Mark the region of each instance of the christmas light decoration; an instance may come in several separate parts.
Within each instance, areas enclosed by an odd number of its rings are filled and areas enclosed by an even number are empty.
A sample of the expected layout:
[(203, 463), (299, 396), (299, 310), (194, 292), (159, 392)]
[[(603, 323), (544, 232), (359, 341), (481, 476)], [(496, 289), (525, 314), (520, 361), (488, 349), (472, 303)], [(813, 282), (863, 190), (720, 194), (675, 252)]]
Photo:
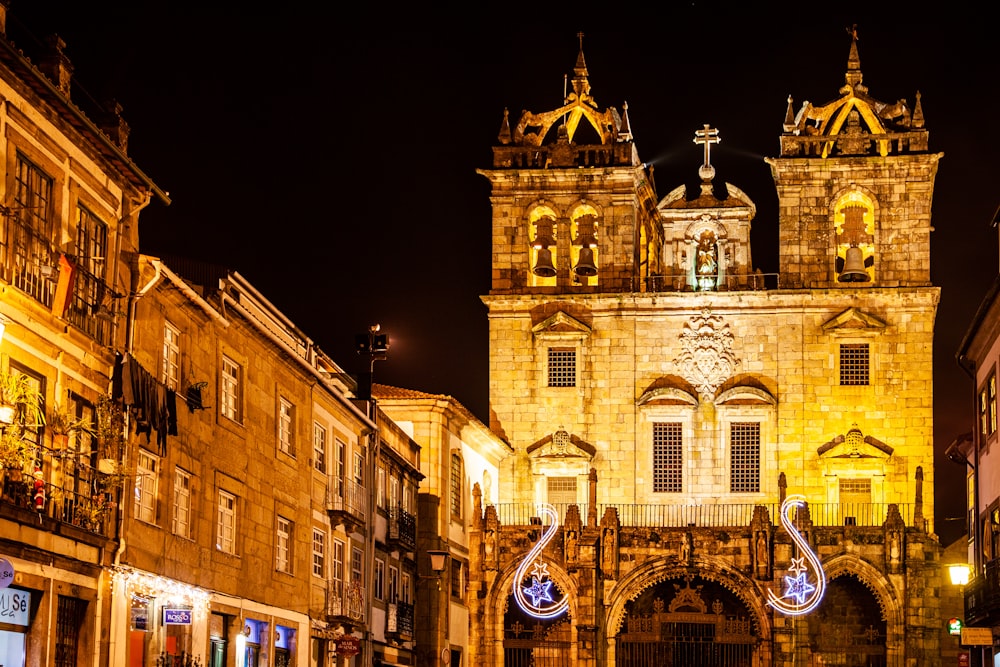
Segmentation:
[[(569, 605), (569, 598), (565, 595), (557, 601), (553, 597), (553, 582), (550, 578), (547, 564), (541, 558), (541, 553), (547, 544), (551, 541), (558, 526), (557, 522), (558, 516), (554, 506), (547, 504), (539, 504), (539, 511), (544, 525), (545, 519), (549, 519), (549, 524), (543, 531), (541, 537), (524, 558), (515, 573), (513, 585), (513, 593), (518, 606), (527, 614), (535, 618), (543, 620), (555, 618), (565, 613)], [(530, 567), (531, 585), (522, 586), (527, 575)]]
[[(782, 504), (780, 512), (780, 521), (802, 553), (801, 557), (791, 559), (791, 565), (788, 570), (789, 575), (784, 576), (785, 593), (780, 597), (770, 590), (767, 591), (769, 605), (785, 615), (802, 615), (814, 610), (820, 602), (825, 591), (826, 580), (820, 561), (803, 536), (794, 526), (790, 514), (806, 504), (803, 496), (789, 496)], [(816, 584), (810, 583), (808, 573), (811, 568), (815, 572)]]

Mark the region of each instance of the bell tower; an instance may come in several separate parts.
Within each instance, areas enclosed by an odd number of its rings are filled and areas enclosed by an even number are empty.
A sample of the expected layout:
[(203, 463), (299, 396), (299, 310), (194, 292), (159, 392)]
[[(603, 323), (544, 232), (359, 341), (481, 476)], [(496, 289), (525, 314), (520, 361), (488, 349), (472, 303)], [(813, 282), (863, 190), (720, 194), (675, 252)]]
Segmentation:
[(491, 181), (493, 218), (493, 271), (491, 295), (630, 292), (638, 290), (658, 262), (657, 233), (653, 220), (656, 199), (647, 167), (639, 160), (629, 124), (626, 104), (621, 114), (614, 106), (601, 111), (593, 98), (580, 34), (580, 48), (562, 107), (544, 113), (523, 112), (514, 127), (505, 109), (491, 169), (478, 171)]
[(862, 76), (856, 30), (852, 30), (845, 82), (836, 100), (817, 107), (806, 101), (796, 113), (790, 96), (780, 142), (780, 157), (768, 159), (779, 197), (780, 271), (782, 288), (840, 288), (930, 286), (931, 199), (940, 153), (930, 153), (919, 92), (912, 107), (903, 99), (888, 104), (870, 96)]

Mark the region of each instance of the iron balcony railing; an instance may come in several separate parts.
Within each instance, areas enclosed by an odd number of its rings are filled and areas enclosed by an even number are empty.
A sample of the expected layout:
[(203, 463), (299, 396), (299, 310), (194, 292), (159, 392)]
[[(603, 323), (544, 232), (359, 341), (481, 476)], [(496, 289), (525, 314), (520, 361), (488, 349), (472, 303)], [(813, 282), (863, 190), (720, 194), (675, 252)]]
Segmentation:
[(414, 608), (412, 604), (401, 602), (389, 603), (386, 624), (386, 632), (398, 634), (401, 638), (406, 639), (412, 638), (413, 634), (414, 620)]
[(54, 520), (62, 524), (71, 525), (89, 532), (111, 539), (116, 536), (117, 518), (117, 504), (104, 493), (82, 493), (48, 483), (44, 483), (44, 499), (40, 504), (36, 499), (36, 489), (34, 485), (34, 479), (22, 473), (19, 478), (13, 477), (9, 470), (4, 478), (0, 503), (36, 512), (40, 515)]
[(362, 524), (366, 521), (367, 500), (365, 487), (350, 480), (343, 480), (326, 490), (326, 507), (328, 512), (345, 515)]
[(970, 626), (979, 625), (996, 625), (1000, 615), (1000, 558), (986, 562), (982, 573), (972, 578), (966, 586), (964, 599), (965, 607), (964, 617), (966, 625)]
[(346, 619), (356, 622), (362, 622), (365, 617), (365, 590), (360, 582), (332, 582), (328, 588), (327, 607), (327, 617), (335, 621)]
[[(598, 504), (596, 515), (599, 522), (608, 508), (616, 508), (621, 526), (645, 528), (670, 527), (740, 527), (750, 525), (755, 507), (762, 506), (766, 508), (773, 523), (779, 521), (780, 503), (721, 504), (696, 505), (642, 504)], [(914, 515), (916, 505), (907, 503), (808, 503), (809, 517), (814, 526), (843, 526), (874, 527), (883, 526), (891, 506), (897, 507), (906, 526), (925, 527)], [(494, 505), (501, 525), (531, 525), (539, 514), (535, 505), (528, 503)], [(562, 522), (571, 504), (554, 504)], [(577, 504), (582, 522), (586, 522), (589, 509), (588, 504)]]
[(407, 551), (413, 551), (416, 546), (416, 517), (405, 510), (401, 507), (395, 507), (391, 512), (389, 526), (389, 540), (396, 543)]

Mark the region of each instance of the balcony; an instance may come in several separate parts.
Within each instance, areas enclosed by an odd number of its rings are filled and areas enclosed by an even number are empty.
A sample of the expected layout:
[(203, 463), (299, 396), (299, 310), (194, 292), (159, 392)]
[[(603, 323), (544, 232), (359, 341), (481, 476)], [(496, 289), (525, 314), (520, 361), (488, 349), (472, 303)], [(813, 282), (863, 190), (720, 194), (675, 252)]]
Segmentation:
[[(621, 525), (638, 528), (711, 527), (720, 528), (749, 526), (756, 506), (767, 508), (771, 521), (778, 522), (780, 507), (779, 503), (728, 503), (694, 505), (668, 504), (598, 504), (596, 515), (599, 521), (607, 509), (615, 508)], [(897, 507), (905, 526), (924, 528), (923, 520), (915, 516), (915, 505), (904, 503), (808, 503), (808, 511), (812, 524), (817, 527), (882, 527), (892, 506)], [(503, 526), (530, 526), (532, 518), (538, 515), (536, 507), (530, 503), (496, 504), (497, 517)], [(561, 518), (565, 516), (570, 504), (555, 504), (555, 509)], [(580, 516), (586, 520), (589, 508), (587, 504), (578, 504)]]
[(350, 480), (336, 480), (334, 486), (327, 489), (326, 500), (326, 508), (333, 524), (343, 524), (348, 530), (362, 530), (367, 522), (367, 499), (365, 487)]
[(996, 625), (1000, 615), (1000, 559), (995, 559), (986, 563), (983, 573), (972, 579), (965, 587), (965, 622), (967, 626), (989, 626)]
[[(33, 480), (26, 475), (13, 475), (7, 470), (0, 495), (0, 515), (14, 519), (21, 523), (49, 529), (54, 532), (68, 534), (99, 545), (108, 539), (115, 539), (117, 531), (117, 504), (102, 494), (85, 494), (48, 483), (44, 483), (45, 499), (41, 511), (36, 508)], [(94, 538), (88, 540), (87, 533)]]
[(401, 507), (396, 507), (391, 512), (389, 523), (388, 541), (391, 545), (398, 546), (403, 552), (414, 552), (416, 545), (416, 517), (402, 509)]
[(412, 604), (401, 602), (397, 602), (388, 604), (386, 633), (397, 636), (400, 639), (405, 641), (413, 638), (414, 608)]
[[(727, 275), (722, 279), (721, 284), (713, 287), (710, 291), (724, 292), (729, 291), (748, 291), (771, 290), (780, 288), (780, 276), (776, 273), (754, 273), (741, 275)], [(697, 286), (690, 283), (688, 274), (678, 274), (674, 275), (655, 275), (647, 276), (645, 280), (645, 292), (650, 293), (679, 292), (688, 292), (697, 291)]]
[(355, 626), (363, 624), (365, 619), (365, 591), (360, 582), (343, 583), (339, 582), (333, 582), (328, 590), (327, 607), (326, 612), (327, 622)]

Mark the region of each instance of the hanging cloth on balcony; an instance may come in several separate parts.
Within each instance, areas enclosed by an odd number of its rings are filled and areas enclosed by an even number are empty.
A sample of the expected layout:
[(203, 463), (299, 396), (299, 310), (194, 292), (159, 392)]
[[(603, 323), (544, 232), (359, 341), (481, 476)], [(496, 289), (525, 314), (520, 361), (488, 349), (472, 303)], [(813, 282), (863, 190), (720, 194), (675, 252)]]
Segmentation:
[(155, 432), (159, 456), (166, 454), (166, 435), (177, 435), (176, 410), (176, 393), (159, 381), (129, 354), (118, 354), (116, 362), (117, 369), (114, 376), (113, 397), (120, 397), (124, 406), (129, 408), (136, 424), (135, 429), (136, 434), (146, 433), (148, 443), (152, 442), (152, 433)]
[(58, 279), (55, 292), (52, 303), (51, 312), (58, 317), (62, 317), (71, 301), (73, 293), (76, 274), (76, 266), (65, 254), (61, 254), (59, 260), (58, 275)]

